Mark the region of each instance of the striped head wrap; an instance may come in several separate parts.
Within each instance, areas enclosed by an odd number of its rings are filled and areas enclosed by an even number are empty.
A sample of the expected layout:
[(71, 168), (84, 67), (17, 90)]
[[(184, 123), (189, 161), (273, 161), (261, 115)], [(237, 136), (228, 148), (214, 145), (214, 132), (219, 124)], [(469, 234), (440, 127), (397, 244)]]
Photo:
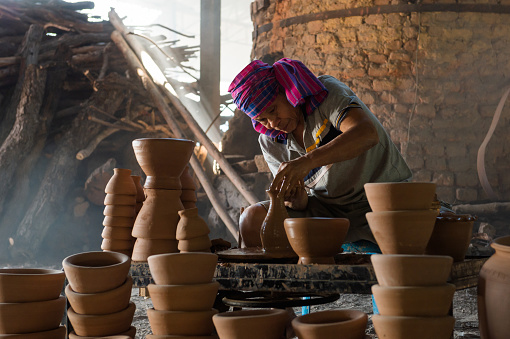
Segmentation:
[(309, 115), (324, 101), (328, 94), (327, 90), (324, 86), (310, 70), (301, 61), (284, 58), (276, 62), (271, 66), (259, 60), (254, 60), (243, 69), (235, 78), (228, 89), (232, 96), (237, 107), (244, 112), (251, 118), (254, 129), (258, 132), (274, 138), (278, 137), (282, 139), (286, 139), (286, 132), (268, 129), (254, 119), (275, 101), (279, 91), (279, 84), (284, 89), (287, 99), (292, 106), (304, 105), (306, 114)]

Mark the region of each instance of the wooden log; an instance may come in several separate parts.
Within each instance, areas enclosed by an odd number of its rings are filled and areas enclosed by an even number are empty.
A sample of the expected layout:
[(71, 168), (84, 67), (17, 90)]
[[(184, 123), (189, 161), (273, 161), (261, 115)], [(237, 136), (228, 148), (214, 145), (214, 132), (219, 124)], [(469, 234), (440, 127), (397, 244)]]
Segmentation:
[(465, 204), (453, 206), (453, 210), (458, 214), (469, 214), (478, 216), (485, 215), (490, 215), (506, 213), (510, 213), (510, 202), (492, 202), (494, 203), (476, 204)]

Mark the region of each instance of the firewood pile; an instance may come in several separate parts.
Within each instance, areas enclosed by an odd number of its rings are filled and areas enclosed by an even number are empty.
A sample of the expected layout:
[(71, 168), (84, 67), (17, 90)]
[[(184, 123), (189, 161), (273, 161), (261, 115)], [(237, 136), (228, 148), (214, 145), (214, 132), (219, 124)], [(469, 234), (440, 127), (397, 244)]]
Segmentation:
[[(136, 74), (129, 66), (111, 39), (114, 29), (109, 21), (89, 22), (87, 16), (77, 11), (94, 7), (92, 2), (67, 3), (60, 0), (0, 0), (0, 258), (0, 266), (36, 259), (52, 258), (57, 262), (68, 254), (84, 250), (99, 249), (105, 183), (112, 176), (114, 167), (134, 169), (135, 174), (142, 175), (134, 157), (131, 145), (133, 139), (143, 137), (173, 137)], [(187, 48), (175, 47), (174, 55), (180, 55), (179, 62), (183, 62), (193, 55)], [(181, 121), (177, 121), (185, 131), (187, 126)]]

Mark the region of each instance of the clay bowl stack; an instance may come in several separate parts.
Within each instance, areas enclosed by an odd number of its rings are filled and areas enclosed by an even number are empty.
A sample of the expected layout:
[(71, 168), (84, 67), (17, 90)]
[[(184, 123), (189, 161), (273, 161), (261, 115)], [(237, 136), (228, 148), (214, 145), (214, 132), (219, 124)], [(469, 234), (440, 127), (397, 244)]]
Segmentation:
[(198, 214), (198, 210), (196, 207), (179, 211), (180, 220), (179, 220), (176, 231), (176, 237), (179, 242), (178, 247), (181, 253), (192, 252), (211, 252), (211, 242), (208, 235), (210, 230), (207, 224)]
[(437, 209), (432, 209), (436, 185), (428, 182), (401, 182), (399, 183), (367, 183), (364, 187), (372, 212), (367, 213), (366, 217), (373, 235), (383, 254), (423, 254), (431, 236), (438, 213)]
[(115, 252), (84, 252), (67, 257), (63, 261), (63, 265), (69, 284), (65, 290), (70, 305), (67, 314), (74, 330), (70, 338), (93, 337), (101, 337), (119, 335), (127, 336), (133, 339), (135, 338), (136, 328), (131, 325), (135, 310), (135, 304), (130, 301), (132, 285), (132, 279), (128, 274), (130, 267), (130, 258), (126, 255)]
[(43, 269), (13, 268), (11, 269), (0, 269), (0, 337), (16, 337), (28, 339), (64, 339), (66, 335), (66, 328), (60, 324), (65, 311), (65, 296), (60, 296), (65, 280), (65, 273), (59, 270)]
[(176, 229), (180, 218), (178, 212), (184, 209), (181, 199), (182, 188), (181, 181), (181, 176), (193, 152), (195, 144), (192, 140), (164, 138), (145, 138), (133, 140), (132, 144), (137, 161), (147, 177), (144, 186), (144, 190), (147, 197), (135, 220), (132, 235), (137, 238), (133, 250), (132, 260), (137, 261), (147, 261), (149, 256), (158, 254), (178, 252), (178, 241), (176, 237)]
[(212, 253), (174, 253), (149, 256), (148, 261), (151, 274), (155, 284), (149, 284), (148, 289), (154, 307), (146, 310), (153, 335), (149, 335), (145, 338), (187, 338), (213, 339), (214, 328), (212, 317), (219, 312), (213, 308), (219, 285), (213, 278), (217, 263), (217, 255)]
[(446, 283), (450, 273), (453, 260), (450, 256), (412, 255), (372, 255), (371, 259), (377, 279), (378, 284), (372, 286), (372, 292), (380, 314), (372, 316), (375, 330), (379, 338), (405, 339), (409, 338), (418, 339), (449, 339), (453, 331), (455, 319), (448, 315), (451, 307), (456, 285)]
[(103, 223), (104, 228), (102, 234), (103, 241), (100, 248), (106, 251), (113, 251), (125, 254), (131, 256), (134, 240), (131, 234), (134, 222), (137, 191), (135, 183), (131, 175), (131, 170), (128, 169), (114, 168), (114, 174), (109, 181), (105, 189), (106, 196), (104, 202), (105, 206), (103, 214), (105, 215)]

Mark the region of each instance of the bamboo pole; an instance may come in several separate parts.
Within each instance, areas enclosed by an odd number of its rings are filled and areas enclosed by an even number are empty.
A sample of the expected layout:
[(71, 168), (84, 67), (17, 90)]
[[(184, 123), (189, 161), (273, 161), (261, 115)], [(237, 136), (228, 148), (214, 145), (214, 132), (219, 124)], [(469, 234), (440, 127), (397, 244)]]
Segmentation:
[[(249, 188), (241, 177), (228, 162), (224, 156), (211, 141), (200, 127), (191, 114), (176, 95), (172, 94), (169, 90), (164, 90), (166, 95), (185, 121), (199, 142), (205, 147), (208, 152), (217, 162), (220, 167), (233, 184), (250, 204), (256, 204), (259, 200)], [(109, 18), (114, 27), (121, 33), (124, 38), (129, 44), (138, 58), (140, 52), (145, 49), (133, 35), (128, 35), (128, 31), (114, 10), (112, 9), (109, 13)], [(141, 69), (145, 70), (142, 64)], [(166, 83), (170, 86), (172, 84)]]
[[(172, 113), (163, 96), (157, 87), (146, 72), (141, 62), (118, 31), (113, 31), (111, 37), (130, 65), (137, 70), (138, 75), (142, 78), (142, 82), (150, 94), (152, 99), (163, 115), (168, 125), (177, 138), (185, 138), (185, 136), (177, 124), (172, 117)], [(194, 153), (190, 160), (190, 164), (201, 183), (214, 208), (233, 236), (236, 240), (238, 236), (238, 230), (236, 225), (221, 203), (212, 184), (202, 168)]]

